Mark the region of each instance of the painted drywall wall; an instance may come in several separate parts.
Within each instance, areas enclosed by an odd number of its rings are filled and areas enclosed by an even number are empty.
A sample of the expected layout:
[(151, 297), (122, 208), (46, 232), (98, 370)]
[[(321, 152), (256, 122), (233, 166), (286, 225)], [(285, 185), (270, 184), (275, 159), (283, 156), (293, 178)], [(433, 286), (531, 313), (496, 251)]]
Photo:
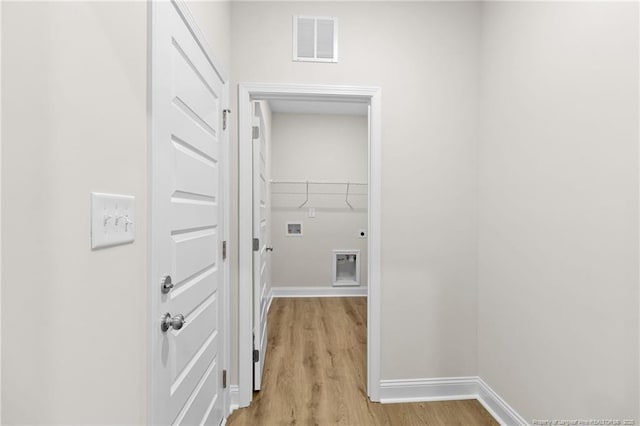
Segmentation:
[[(147, 112), (147, 4), (142, 2), (2, 2), (2, 26), (2, 246), (12, 248), (2, 251), (2, 362), (2, 424), (146, 424), (147, 396)], [(136, 199), (136, 240), (133, 244), (97, 251), (90, 250), (90, 194), (91, 190), (135, 195)], [(196, 4), (192, 13), (222, 60), (230, 55), (228, 27), (217, 23), (229, 21), (229, 3)]]
[(482, 18), (482, 136), (479, 151), (479, 375), (529, 422), (539, 419), (639, 419), (638, 402), (638, 4), (630, 2), (484, 2)]
[[(12, 249), (2, 251), (3, 424), (141, 424), (145, 422), (147, 314), (146, 285), (146, 140), (147, 9), (145, 3), (53, 2), (3, 2), (2, 29), (2, 150), (2, 245)], [(136, 196), (136, 240), (133, 244), (94, 252), (90, 247), (90, 191), (130, 194)]]
[[(310, 185), (308, 203), (302, 208), (298, 208), (306, 199), (306, 184), (271, 184), (272, 200), (271, 243), (275, 249), (272, 254), (272, 273), (273, 285), (277, 287), (297, 286), (332, 287), (332, 254), (334, 249), (360, 250), (360, 283), (364, 286), (367, 282), (367, 240), (358, 237), (360, 229), (367, 229), (367, 186), (350, 186), (349, 202), (354, 206), (353, 210), (345, 203), (346, 185)], [(273, 114), (272, 149), (272, 178), (277, 181), (303, 181), (307, 180), (366, 183), (368, 167), (368, 121), (367, 116), (315, 114), (279, 114)], [(302, 222), (304, 234), (300, 237), (286, 236), (287, 222)], [(309, 208), (314, 208), (315, 217), (309, 217)]]
[[(382, 379), (393, 379), (475, 375), (476, 370), (476, 174), (479, 4), (471, 2), (343, 2), (232, 2), (232, 94), (236, 91), (238, 82), (285, 82), (379, 86), (382, 90), (382, 291)], [(338, 16), (340, 29), (340, 61), (336, 64), (292, 62), (292, 16), (298, 14)], [(232, 171), (232, 193), (237, 193), (237, 127), (235, 123), (231, 133)], [(238, 265), (236, 247), (231, 257), (232, 265)], [(232, 279), (232, 293), (237, 288), (237, 273)], [(232, 304), (237, 307), (237, 292), (232, 294)], [(232, 382), (237, 384), (237, 369), (232, 376)], [(237, 205), (230, 215), (237, 218)]]

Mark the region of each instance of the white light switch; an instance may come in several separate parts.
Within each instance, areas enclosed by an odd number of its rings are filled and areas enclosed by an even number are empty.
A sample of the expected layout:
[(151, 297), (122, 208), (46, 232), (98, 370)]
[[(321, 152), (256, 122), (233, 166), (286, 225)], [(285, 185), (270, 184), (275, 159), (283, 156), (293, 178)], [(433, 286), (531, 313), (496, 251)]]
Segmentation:
[(91, 225), (91, 247), (94, 249), (124, 244), (133, 242), (135, 238), (135, 212), (134, 205), (135, 197), (131, 196), (100, 193), (91, 192), (91, 199), (92, 218)]

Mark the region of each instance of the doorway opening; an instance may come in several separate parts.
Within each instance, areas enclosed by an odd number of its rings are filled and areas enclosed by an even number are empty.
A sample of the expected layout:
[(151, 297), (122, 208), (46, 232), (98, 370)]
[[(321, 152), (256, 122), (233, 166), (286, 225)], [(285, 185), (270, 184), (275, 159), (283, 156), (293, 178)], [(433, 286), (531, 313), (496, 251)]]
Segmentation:
[[(266, 269), (266, 256), (279, 248), (266, 245), (278, 232), (279, 243), (286, 252), (295, 253), (295, 244), (301, 244), (307, 229), (312, 233), (318, 211), (349, 212), (363, 213), (351, 215), (354, 241), (353, 247), (335, 247), (327, 253), (328, 271), (322, 271), (330, 282), (326, 288), (303, 289), (311, 295), (329, 295), (335, 291), (367, 296), (367, 394), (372, 401), (379, 401), (380, 353), (380, 231), (381, 94), (378, 88), (359, 87), (262, 84), (242, 84), (239, 89), (239, 169), (240, 174), (239, 261), (239, 362), (238, 407), (250, 405), (255, 383), (260, 389), (261, 362), (264, 358), (266, 314), (272, 296), (296, 295), (300, 288), (292, 290), (294, 282), (278, 283), (286, 285), (268, 294), (262, 274)], [(272, 120), (273, 109), (284, 113), (277, 116), (280, 124), (296, 122), (304, 118), (312, 120), (311, 115), (288, 117), (285, 110), (293, 105), (296, 113), (317, 112), (338, 116), (352, 116), (345, 121), (357, 122), (359, 116), (366, 134), (366, 161), (348, 173), (340, 163), (339, 152), (334, 156), (338, 173), (326, 178), (310, 176), (310, 163), (301, 160), (296, 163), (296, 153), (280, 154), (278, 160), (289, 161), (289, 167), (281, 166), (277, 169), (286, 169), (290, 174), (272, 179), (267, 171), (269, 160), (259, 151), (266, 148), (259, 134), (265, 131), (265, 123)], [(279, 150), (296, 150), (295, 145), (279, 146)], [(292, 134), (289, 142), (301, 138), (301, 134)], [(267, 200), (268, 185), (275, 199)], [(301, 168), (305, 169), (305, 176), (296, 176)], [(362, 261), (362, 274), (357, 268)]]

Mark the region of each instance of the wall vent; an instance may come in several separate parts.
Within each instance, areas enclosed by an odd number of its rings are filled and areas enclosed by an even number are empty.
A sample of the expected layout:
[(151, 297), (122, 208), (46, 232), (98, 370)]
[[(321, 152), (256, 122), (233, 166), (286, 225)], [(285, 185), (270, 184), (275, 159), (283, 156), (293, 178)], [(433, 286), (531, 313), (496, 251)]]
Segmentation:
[(333, 17), (293, 16), (293, 61), (329, 62), (336, 63), (338, 59), (338, 23), (337, 18)]

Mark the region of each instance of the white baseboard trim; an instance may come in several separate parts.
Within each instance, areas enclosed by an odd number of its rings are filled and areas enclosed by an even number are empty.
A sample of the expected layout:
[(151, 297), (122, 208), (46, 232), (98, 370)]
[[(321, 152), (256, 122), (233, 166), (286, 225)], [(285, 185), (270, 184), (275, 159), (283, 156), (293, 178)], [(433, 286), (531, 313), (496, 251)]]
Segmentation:
[(510, 425), (525, 426), (530, 424), (510, 406), (478, 376), (478, 400), (493, 417), (502, 425)]
[(363, 286), (355, 287), (309, 287), (295, 286), (297, 287), (280, 286), (280, 287), (271, 287), (271, 298), (300, 297), (366, 297), (368, 293), (368, 288)]
[(230, 399), (229, 415), (234, 411), (239, 408), (239, 389), (238, 385), (230, 385), (229, 393)]
[(380, 403), (388, 403), (424, 402), (433, 401), (474, 399), (477, 397), (477, 382), (476, 377), (458, 377), (454, 378), (420, 379), (381, 380), (380, 385)]
[(528, 426), (527, 422), (480, 378), (476, 376), (469, 377), (459, 377), (428, 379), (380, 380), (380, 403), (387, 403), (429, 402), (434, 401), (477, 399), (502, 426)]

